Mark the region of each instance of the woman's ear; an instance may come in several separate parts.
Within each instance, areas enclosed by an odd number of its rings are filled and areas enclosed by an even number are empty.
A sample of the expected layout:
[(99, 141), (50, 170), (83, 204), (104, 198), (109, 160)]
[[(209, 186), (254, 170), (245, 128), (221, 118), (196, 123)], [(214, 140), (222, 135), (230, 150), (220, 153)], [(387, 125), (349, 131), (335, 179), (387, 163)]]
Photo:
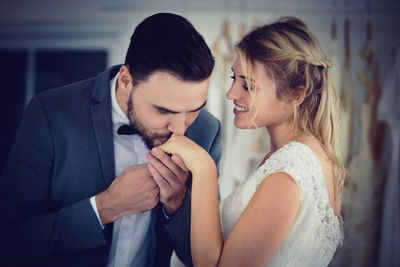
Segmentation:
[(302, 84), (301, 86), (297, 86), (296, 89), (296, 91), (299, 93), (294, 97), (293, 102), (294, 106), (297, 107), (303, 102), (305, 98), (305, 94), (304, 87)]

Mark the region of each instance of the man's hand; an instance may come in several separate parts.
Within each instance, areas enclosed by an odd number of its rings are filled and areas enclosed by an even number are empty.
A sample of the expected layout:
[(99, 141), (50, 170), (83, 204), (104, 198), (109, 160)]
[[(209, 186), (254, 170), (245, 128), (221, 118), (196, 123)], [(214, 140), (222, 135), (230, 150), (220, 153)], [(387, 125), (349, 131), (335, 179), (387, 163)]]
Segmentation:
[(171, 157), (159, 148), (154, 148), (146, 154), (146, 158), (149, 160), (148, 167), (153, 177), (160, 189), (160, 200), (164, 205), (166, 213), (170, 216), (174, 214), (180, 207), (186, 194), (186, 187), (185, 183), (189, 172), (182, 160), (178, 155), (174, 155)]
[(131, 166), (124, 170), (123, 173), (114, 180), (108, 189), (96, 195), (96, 203), (100, 218), (103, 225), (112, 222), (121, 217), (128, 214), (135, 214), (152, 209), (158, 203), (160, 190), (157, 184), (154, 180), (146, 165), (142, 163), (142, 165)]

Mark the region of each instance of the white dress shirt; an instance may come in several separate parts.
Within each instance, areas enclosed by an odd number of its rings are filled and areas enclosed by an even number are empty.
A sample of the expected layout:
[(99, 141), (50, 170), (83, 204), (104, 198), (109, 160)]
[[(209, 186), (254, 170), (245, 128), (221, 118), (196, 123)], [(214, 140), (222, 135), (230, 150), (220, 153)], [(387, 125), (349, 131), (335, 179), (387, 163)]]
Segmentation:
[[(149, 244), (149, 240), (145, 238), (149, 228), (151, 216), (151, 211), (147, 211), (139, 214), (127, 215), (117, 219), (114, 223), (111, 248), (109, 254), (107, 267), (112, 267), (145, 266), (145, 260)], [(125, 124), (129, 124), (129, 120), (125, 113), (123, 112), (116, 99), (116, 86), (117, 76), (110, 81), (112, 108), (113, 135), (115, 166), (115, 174), (117, 178), (127, 167), (145, 163), (147, 162), (145, 155), (149, 150), (140, 135), (136, 134), (132, 135), (118, 135), (117, 131), (120, 126)], [(90, 200), (94, 210), (99, 218), (96, 204), (94, 196)]]

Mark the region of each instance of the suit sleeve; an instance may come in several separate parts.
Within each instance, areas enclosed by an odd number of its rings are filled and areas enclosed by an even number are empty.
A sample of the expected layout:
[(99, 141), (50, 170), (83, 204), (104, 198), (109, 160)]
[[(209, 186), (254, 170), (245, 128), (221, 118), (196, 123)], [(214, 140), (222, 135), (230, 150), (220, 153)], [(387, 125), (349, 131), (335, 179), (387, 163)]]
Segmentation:
[[(190, 198), (191, 190), (191, 174), (187, 184), (188, 187), (187, 194), (180, 209), (176, 212), (169, 222), (167, 223), (164, 216), (160, 216), (163, 218), (165, 227), (168, 232), (174, 249), (177, 255), (182, 262), (187, 266), (193, 266), (190, 245), (190, 231), (191, 197)], [(215, 136), (209, 151), (208, 151), (215, 162), (219, 173), (219, 164), (221, 156), (221, 126), (219, 120), (218, 122), (217, 132)]]
[(57, 176), (53, 171), (55, 153), (51, 131), (45, 110), (42, 105), (39, 98), (35, 97), (28, 106), (16, 136), (6, 165), (0, 181), (0, 213), (2, 217), (0, 221), (0, 256), (2, 260), (17, 262), (30, 262), (46, 256), (53, 256), (57, 254), (78, 252), (104, 245), (106, 240), (88, 198), (60, 207), (50, 204), (48, 200), (51, 196), (51, 189), (52, 179)]

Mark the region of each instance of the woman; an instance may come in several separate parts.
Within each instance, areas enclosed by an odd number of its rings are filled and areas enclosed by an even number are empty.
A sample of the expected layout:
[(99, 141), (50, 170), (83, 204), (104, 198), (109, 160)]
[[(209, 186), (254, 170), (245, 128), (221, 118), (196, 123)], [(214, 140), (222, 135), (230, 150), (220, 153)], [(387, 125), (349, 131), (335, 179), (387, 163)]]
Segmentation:
[(270, 135), (271, 147), (259, 167), (243, 184), (239, 186), (219, 205), (216, 168), (212, 159), (200, 146), (183, 136), (174, 136), (159, 148), (179, 156), (172, 157), (178, 162), (181, 158), (193, 175), (191, 222), (191, 246), (193, 261), (196, 266), (327, 266), (343, 237), (340, 210), (340, 198), (344, 181), (344, 169), (336, 157), (338, 105), (334, 88), (329, 84), (328, 75), (329, 62), (326, 58), (317, 39), (301, 20), (289, 17), (251, 31), (237, 45), (237, 58), (233, 66), (233, 83), (226, 97), (234, 102), (235, 126), (242, 129), (261, 127), (266, 127)]

